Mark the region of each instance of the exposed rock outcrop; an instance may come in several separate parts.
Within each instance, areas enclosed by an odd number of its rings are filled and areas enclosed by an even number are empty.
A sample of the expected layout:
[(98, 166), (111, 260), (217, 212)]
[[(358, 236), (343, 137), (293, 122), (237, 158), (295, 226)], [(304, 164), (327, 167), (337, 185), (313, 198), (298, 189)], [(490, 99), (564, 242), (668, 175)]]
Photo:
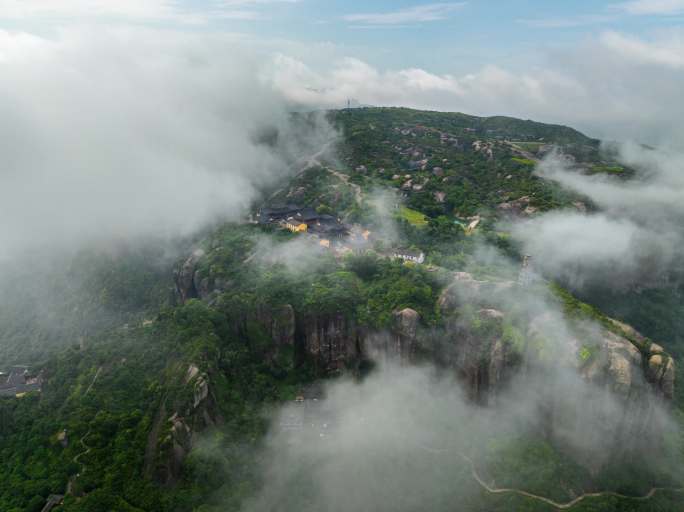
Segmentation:
[(518, 199), (501, 203), (497, 207), (497, 212), (502, 215), (510, 218), (529, 217), (538, 213), (538, 208), (530, 204), (532, 200), (529, 196), (525, 196)]
[(674, 360), (670, 357), (664, 354), (658, 353), (651, 353), (649, 356), (647, 370), (647, 380), (655, 385), (667, 399), (673, 399), (675, 379), (675, 369)]
[[(443, 293), (439, 302), (446, 325), (445, 345), (440, 347), (442, 362), (456, 371), (471, 401), (484, 404), (498, 402), (514, 377), (518, 383), (518, 392), (533, 393), (537, 397), (530, 402), (538, 409), (537, 417), (543, 434), (567, 449), (577, 461), (592, 472), (597, 472), (610, 460), (635, 460), (661, 449), (665, 424), (659, 408), (674, 396), (675, 364), (659, 345), (654, 344), (629, 326), (615, 321), (610, 325), (567, 318), (560, 304), (556, 309), (548, 303), (525, 297), (525, 291), (512, 282), (476, 280), (471, 274), (457, 273), (453, 282)], [(609, 446), (609, 450), (595, 450), (596, 443)], [(530, 304), (516, 311), (517, 304), (530, 300)]]
[[(516, 360), (511, 345), (502, 339), (502, 323), (505, 315), (499, 310), (491, 308), (482, 308), (474, 312), (472, 318), (452, 317), (447, 319), (445, 336), (447, 345), (442, 349), (446, 352), (441, 357), (443, 363), (454, 369), (464, 385), (469, 399), (477, 403), (484, 404), (495, 401), (498, 393), (505, 387), (505, 383), (510, 377), (516, 365)], [(473, 324), (478, 326), (473, 329)]]
[(392, 333), (396, 354), (400, 360), (407, 362), (412, 359), (416, 349), (417, 336), (417, 332), (420, 320), (420, 315), (414, 310), (409, 308), (394, 312), (394, 323)]
[(297, 337), (307, 356), (312, 358), (318, 371), (324, 373), (334, 373), (345, 369), (357, 363), (362, 356), (363, 352), (364, 333), (359, 329), (353, 321), (340, 314), (334, 315), (320, 315), (304, 317), (297, 325)]
[[(553, 357), (557, 365), (576, 368), (587, 381), (606, 386), (619, 396), (627, 397), (642, 394), (647, 386), (654, 396), (672, 397), (675, 371), (674, 362), (659, 345), (653, 344), (630, 326), (613, 320), (613, 331), (597, 326), (583, 335), (566, 332), (565, 323), (559, 312), (543, 311), (528, 318), (520, 333), (525, 341), (525, 347), (518, 347), (515, 357), (505, 349), (510, 343), (501, 344), (494, 333), (501, 333), (500, 325), (506, 315), (492, 305), (501, 301), (501, 297), (508, 295), (511, 302), (516, 285), (513, 281), (477, 280), (469, 273), (455, 273), (453, 283), (446, 288), (439, 300), (442, 313), (447, 319), (447, 331), (457, 355), (454, 363), (468, 385), (471, 396), (480, 397), (483, 385), (489, 393), (495, 393), (502, 378), (491, 379), (489, 370), (483, 375), (483, 366), (474, 364), (479, 358), (489, 362), (494, 375), (506, 374), (502, 361), (522, 362), (526, 365), (542, 363), (541, 357)], [(463, 306), (479, 308), (474, 319), (463, 320)], [(539, 346), (546, 338), (554, 338), (552, 352)], [(482, 329), (483, 322), (491, 324), (491, 329)]]
[(175, 274), (176, 292), (180, 303), (184, 303), (191, 299), (201, 297), (198, 288), (202, 287), (198, 277), (197, 267), (198, 263), (206, 253), (201, 249), (197, 249), (188, 257)]
[(196, 249), (183, 263), (176, 271), (174, 276), (175, 286), (175, 296), (178, 303), (182, 304), (191, 299), (200, 299), (211, 303), (219, 293), (229, 290), (230, 282), (215, 276), (211, 276), (203, 275), (199, 268), (199, 264), (205, 256), (206, 252), (202, 249)]
[(420, 321), (420, 314), (411, 308), (394, 311), (393, 318), (393, 324), (390, 330), (386, 332), (379, 332), (365, 333), (361, 341), (361, 345), (363, 352), (363, 357), (376, 361), (385, 362), (398, 362), (402, 364), (407, 364), (415, 361), (418, 344), (418, 332)]
[[(148, 438), (148, 448), (146, 452), (145, 472), (164, 485), (172, 486), (180, 479), (183, 462), (195, 445), (198, 434), (213, 426), (223, 423), (211, 389), (209, 376), (196, 365), (191, 363), (184, 374), (179, 388), (188, 392), (181, 391), (175, 398), (167, 396), (163, 399)], [(173, 406), (173, 412), (169, 417), (167, 412), (169, 405)]]

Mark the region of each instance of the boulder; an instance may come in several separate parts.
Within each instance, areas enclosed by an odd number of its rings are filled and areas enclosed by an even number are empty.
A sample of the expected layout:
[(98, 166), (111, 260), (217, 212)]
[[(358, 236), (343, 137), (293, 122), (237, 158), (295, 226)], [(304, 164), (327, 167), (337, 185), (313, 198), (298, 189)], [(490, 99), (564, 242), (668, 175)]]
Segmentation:
[(415, 352), (417, 339), (417, 331), (420, 320), (420, 314), (411, 308), (406, 308), (400, 311), (395, 311), (394, 316), (393, 335), (396, 354), (401, 361), (409, 361)]
[[(502, 311), (491, 308), (481, 308), (475, 314), (475, 318), (470, 320), (457, 317), (448, 322), (449, 354), (446, 363), (451, 366), (464, 384), (466, 393), (469, 399), (475, 403), (484, 404), (495, 402), (510, 376), (515, 365), (512, 355), (512, 347), (502, 339), (502, 322), (505, 316)], [(479, 325), (488, 325), (485, 330), (475, 330), (470, 322), (476, 319)]]
[(509, 218), (524, 217), (529, 217), (538, 213), (538, 208), (530, 205), (532, 199), (528, 196), (523, 196), (518, 199), (499, 203), (496, 208), (499, 214)]
[(675, 377), (675, 366), (672, 358), (662, 353), (651, 354), (648, 360), (647, 373), (647, 378), (649, 382), (653, 383), (663, 396), (669, 399), (673, 398)]
[(193, 298), (198, 298), (199, 296), (196, 286), (198, 280), (197, 275), (197, 264), (206, 253), (201, 249), (197, 249), (186, 259), (179, 269), (176, 270), (175, 275), (176, 293), (180, 303), (182, 304)]
[(641, 387), (643, 380), (642, 366), (641, 365), (642, 360), (641, 355), (634, 345), (627, 340), (610, 332), (607, 332), (603, 335), (601, 348), (607, 352), (607, 364), (606, 371), (609, 378), (609, 385), (614, 392), (624, 396), (629, 396), (633, 387)]

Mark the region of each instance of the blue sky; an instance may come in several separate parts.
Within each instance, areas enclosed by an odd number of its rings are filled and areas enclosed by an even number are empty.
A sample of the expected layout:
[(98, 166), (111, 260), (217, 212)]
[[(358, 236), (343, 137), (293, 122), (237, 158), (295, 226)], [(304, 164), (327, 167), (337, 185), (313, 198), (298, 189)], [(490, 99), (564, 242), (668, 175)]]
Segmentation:
[[(572, 125), (596, 135), (653, 140), (653, 134), (671, 134), (684, 118), (681, 91), (684, 86), (684, 0), (471, 0), (455, 1), (373, 0), (0, 0), (0, 62), (4, 44), (23, 59), (33, 40), (17, 36), (29, 33), (55, 45), (92, 45), (88, 40), (124, 29), (131, 39), (146, 44), (163, 36), (164, 40), (193, 38), (207, 48), (217, 45), (210, 58), (222, 66), (231, 67), (235, 56), (258, 67), (253, 72), (296, 108), (327, 108), (344, 106), (350, 97), (363, 104), (396, 105), (488, 115), (509, 115)], [(633, 118), (636, 111), (643, 117), (636, 124)]]
[(144, 25), (167, 26), (202, 32), (237, 32), (270, 39), (293, 41), (304, 44), (332, 44), (342, 52), (364, 60), (375, 66), (390, 68), (420, 67), (435, 73), (465, 73), (485, 61), (494, 64), (513, 63), (524, 65), (535, 61), (540, 52), (577, 43), (606, 29), (625, 31), (635, 35), (648, 34), (684, 24), (684, 0), (473, 0), (450, 2), (399, 0), (56, 0), (0, 0), (0, 25), (5, 28), (44, 32), (56, 25), (77, 21), (120, 22)]
[(543, 49), (576, 43), (604, 29), (617, 29), (639, 34), (682, 24), (684, 8), (661, 12), (657, 9), (643, 14), (630, 13), (626, 4), (614, 1), (564, 0), (474, 0), (467, 2), (428, 2), (375, 0), (370, 2), (330, 0), (302, 0), (298, 1), (249, 7), (260, 14), (256, 20), (215, 23), (226, 28), (308, 42), (328, 41), (350, 50), (376, 66), (401, 67), (419, 66), (435, 72), (465, 72), (484, 60), (489, 62), (528, 61)]

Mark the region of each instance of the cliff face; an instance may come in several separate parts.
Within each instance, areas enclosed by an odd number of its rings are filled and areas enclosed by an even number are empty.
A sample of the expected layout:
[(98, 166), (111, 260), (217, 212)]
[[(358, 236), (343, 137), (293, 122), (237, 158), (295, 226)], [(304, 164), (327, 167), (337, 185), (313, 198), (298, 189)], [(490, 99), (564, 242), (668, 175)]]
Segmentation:
[[(500, 303), (499, 297), (515, 295), (517, 284), (510, 281), (476, 280), (468, 273), (455, 273), (453, 281), (443, 292), (438, 303), (444, 322), (440, 343), (423, 340), (419, 330), (420, 318), (417, 312), (408, 308), (395, 312), (392, 327), (384, 332), (370, 331), (357, 325), (354, 319), (341, 314), (317, 315), (298, 312), (289, 304), (276, 307), (260, 306), (244, 314), (235, 329), (244, 328), (247, 323), (257, 323), (274, 342), (275, 347), (291, 346), (296, 358), (309, 357), (320, 375), (352, 368), (365, 359), (398, 361), (404, 364), (414, 361), (419, 349), (428, 347), (431, 357), (441, 364), (453, 368), (465, 385), (468, 396), (474, 401), (485, 404), (494, 401), (513, 376), (539, 362), (540, 353), (546, 351), (538, 346), (541, 339), (561, 336), (552, 333), (559, 318), (550, 317), (548, 311), (529, 313), (523, 325), (511, 336), (510, 315)], [(657, 345), (651, 343), (629, 326), (613, 321), (614, 329), (594, 329), (584, 335), (564, 335), (554, 352), (558, 366), (573, 367), (589, 382), (603, 386), (620, 396), (627, 397), (643, 392), (670, 399), (674, 391), (675, 370), (674, 361)], [(228, 287), (223, 283), (201, 277), (198, 266), (205, 253), (198, 249), (183, 263), (176, 273), (176, 295), (181, 303), (194, 297), (210, 302)]]
[[(601, 322), (578, 318), (568, 318), (560, 306), (547, 297), (547, 302), (527, 303), (526, 291), (513, 282), (478, 281), (468, 274), (459, 273), (441, 296), (440, 305), (446, 326), (443, 356), (464, 383), (470, 399), (478, 403), (491, 404), (504, 400), (512, 380), (516, 379), (519, 389), (536, 397), (530, 401), (538, 409), (542, 432), (560, 447), (566, 447), (580, 463), (592, 471), (598, 471), (610, 456), (613, 460), (637, 459), (661, 451), (665, 425), (661, 407), (673, 397), (675, 370), (674, 362), (663, 350), (626, 325), (606, 319)], [(597, 442), (611, 450), (594, 450)]]
[(199, 275), (197, 271), (197, 265), (205, 254), (203, 250), (197, 249), (191, 254), (175, 272), (174, 279), (176, 286), (176, 295), (179, 302), (184, 303), (189, 300), (195, 298), (201, 298), (198, 289), (201, 289), (201, 284), (199, 281)]
[(196, 249), (176, 270), (174, 274), (175, 290), (175, 297), (177, 302), (182, 304), (191, 299), (199, 299), (210, 302), (220, 293), (229, 290), (230, 283), (221, 279), (204, 275), (199, 271), (199, 266), (206, 254), (203, 249)]
[(195, 445), (198, 434), (213, 426), (223, 423), (223, 419), (219, 413), (215, 398), (211, 390), (210, 377), (194, 364), (190, 364), (178, 383), (176, 396), (166, 395), (162, 400), (151, 430), (148, 436), (148, 444), (146, 452), (145, 473), (164, 485), (171, 486), (181, 479), (182, 464)]
[(319, 316), (313, 315), (305, 315), (298, 323), (298, 340), (306, 355), (312, 359), (318, 372), (323, 374), (341, 371), (348, 367), (355, 365), (363, 357), (363, 346), (364, 334), (353, 321), (340, 314)]
[[(261, 307), (251, 319), (259, 324), (263, 330), (271, 336), (276, 350), (280, 347), (289, 346), (294, 348), (294, 358), (306, 357), (310, 360), (319, 375), (332, 374), (355, 369), (363, 360), (389, 361), (407, 364), (414, 361), (418, 347), (420, 316), (415, 310), (408, 308), (394, 312), (392, 327), (388, 330), (380, 332), (359, 327), (354, 320), (342, 314), (322, 315), (298, 314), (290, 304), (275, 308)], [(300, 361), (292, 361), (296, 364)]]
[(368, 332), (363, 338), (361, 346), (363, 347), (363, 356), (371, 360), (383, 363), (390, 363), (408, 364), (415, 361), (419, 348), (419, 339), (420, 315), (414, 310), (410, 308), (405, 308), (394, 312), (392, 324), (388, 331), (378, 332)]
[(442, 356), (443, 364), (454, 369), (462, 382), (470, 400), (483, 405), (495, 401), (497, 394), (505, 388), (506, 383), (519, 365), (519, 359), (512, 345), (504, 341), (501, 332), (504, 315), (501, 311), (489, 308), (481, 308), (476, 311), (473, 319), (478, 325), (477, 330), (459, 318), (446, 316), (445, 343), (444, 352)]
[[(617, 395), (625, 398), (644, 393), (668, 399), (672, 398), (675, 374), (674, 362), (658, 345), (651, 343), (629, 326), (613, 321), (615, 329), (609, 330), (601, 326), (579, 325), (579, 329), (573, 330), (559, 313), (538, 307), (531, 307), (521, 316), (517, 314), (517, 327), (512, 326), (512, 314), (504, 309), (514, 309), (517, 283), (507, 281), (479, 281), (465, 273), (456, 273), (453, 282), (442, 294), (439, 303), (447, 327), (445, 331), (450, 349), (448, 359), (467, 383), (471, 397), (481, 401), (500, 392), (513, 372), (526, 371), (535, 366), (574, 368), (588, 382), (605, 387)], [(520, 296), (524, 298), (524, 291), (520, 289)]]
[[(479, 280), (466, 273), (454, 273), (452, 282), (444, 289), (437, 303), (442, 321), (437, 328), (422, 327), (419, 313), (409, 307), (394, 312), (390, 327), (379, 332), (359, 325), (352, 316), (341, 314), (313, 314), (286, 304), (273, 306), (262, 304), (232, 312), (234, 333), (242, 339), (270, 340), (272, 348), (265, 355), (296, 366), (307, 360), (319, 376), (357, 370), (364, 360), (405, 365), (426, 359), (455, 374), (463, 384), (467, 396), (473, 403), (495, 406), (506, 403), (508, 393), (514, 388), (535, 396), (532, 407), (538, 408), (542, 432), (561, 446), (570, 446), (587, 468), (598, 470), (604, 462), (592, 454), (591, 443), (583, 446), (584, 439), (600, 439), (612, 447), (609, 453), (624, 457), (636, 457), (658, 448), (661, 438), (659, 406), (673, 397), (675, 374), (674, 362), (663, 350), (626, 325), (603, 317), (591, 319), (575, 318), (550, 296), (542, 299), (512, 281)], [(167, 436), (159, 435), (159, 452), (165, 454), (157, 465), (159, 480), (172, 483), (178, 478), (181, 462), (193, 446), (194, 434), (221, 420), (212, 411), (216, 410), (208, 377), (191, 365), (185, 384), (193, 388), (192, 398), (174, 406), (162, 421)], [(221, 308), (227, 285), (200, 276), (201, 252), (196, 252), (182, 264), (176, 275), (177, 296), (181, 303), (195, 297)]]
[[(251, 325), (257, 324), (274, 342), (274, 350), (287, 346), (292, 347), (295, 358), (308, 357), (320, 375), (338, 372), (356, 367), (363, 359), (387, 358), (407, 363), (413, 359), (416, 351), (418, 326), (420, 322), (420, 315), (409, 307), (395, 312), (393, 324), (389, 332), (375, 332), (359, 327), (353, 319), (341, 314), (314, 315), (295, 311), (290, 304), (274, 307), (261, 305), (237, 315), (233, 328), (236, 334), (244, 334)], [(191, 299), (198, 299), (212, 303), (218, 295), (229, 288), (228, 283), (202, 276), (199, 266), (205, 254), (202, 250), (197, 250), (180, 265), (175, 274), (175, 293), (177, 302), (184, 303)]]

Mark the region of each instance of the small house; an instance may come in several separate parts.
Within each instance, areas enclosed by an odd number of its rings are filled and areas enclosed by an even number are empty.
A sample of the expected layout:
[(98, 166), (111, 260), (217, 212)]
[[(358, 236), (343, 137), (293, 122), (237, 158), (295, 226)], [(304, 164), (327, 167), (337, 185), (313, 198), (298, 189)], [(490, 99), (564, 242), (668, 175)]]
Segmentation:
[(310, 228), (311, 232), (315, 233), (322, 237), (329, 239), (338, 238), (343, 238), (347, 236), (350, 230), (336, 218), (330, 215), (325, 214), (323, 215), (318, 215), (315, 220), (310, 221), (308, 224)]
[(0, 396), (11, 397), (18, 397), (22, 396), (26, 393), (34, 391), (41, 391), (43, 378), (40, 375), (36, 376), (30, 376), (29, 367), (25, 366), (13, 366), (8, 373), (4, 373), (0, 378)]
[(256, 217), (258, 222), (262, 224), (276, 223), (295, 215), (303, 209), (295, 204), (289, 204), (287, 205), (261, 208), (257, 213)]
[(395, 258), (401, 259), (405, 261), (409, 261), (420, 264), (424, 263), (425, 259), (425, 255), (422, 251), (409, 249), (395, 249), (391, 255)]
[(308, 231), (308, 225), (305, 223), (291, 217), (281, 222), (281, 225), (285, 228), (289, 230), (294, 233), (300, 233)]

